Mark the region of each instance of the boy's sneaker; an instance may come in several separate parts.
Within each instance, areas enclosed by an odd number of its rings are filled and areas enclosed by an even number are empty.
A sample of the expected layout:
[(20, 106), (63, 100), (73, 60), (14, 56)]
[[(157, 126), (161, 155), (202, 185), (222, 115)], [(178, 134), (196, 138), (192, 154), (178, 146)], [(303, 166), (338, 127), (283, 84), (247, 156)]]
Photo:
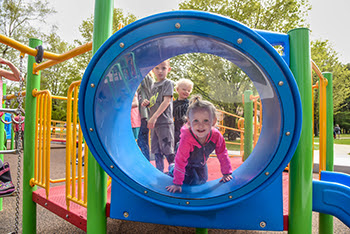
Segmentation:
[(168, 173), (167, 174), (172, 177), (175, 175), (173, 175), (175, 164), (176, 163), (171, 163), (168, 168)]
[(1, 181), (0, 182), (0, 197), (11, 195), (15, 190), (15, 188), (12, 182), (12, 181), (5, 182), (5, 183)]
[[(84, 166), (84, 156), (82, 159), (82, 166)], [(76, 160), (76, 165), (78, 165), (79, 161), (77, 157)]]

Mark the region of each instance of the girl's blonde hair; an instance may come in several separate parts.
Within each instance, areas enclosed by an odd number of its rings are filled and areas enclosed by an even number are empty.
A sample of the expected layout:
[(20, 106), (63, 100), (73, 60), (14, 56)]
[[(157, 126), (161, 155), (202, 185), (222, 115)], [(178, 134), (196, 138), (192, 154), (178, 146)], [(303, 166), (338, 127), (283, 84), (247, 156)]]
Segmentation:
[(214, 105), (210, 102), (202, 99), (201, 95), (197, 94), (191, 97), (188, 109), (186, 114), (187, 120), (189, 120), (189, 116), (191, 112), (202, 111), (208, 111), (212, 118), (214, 125), (216, 122), (216, 109)]
[(191, 80), (184, 78), (182, 78), (178, 80), (175, 84), (175, 89), (177, 90), (178, 87), (182, 84), (191, 86), (191, 90), (193, 88), (194, 84)]

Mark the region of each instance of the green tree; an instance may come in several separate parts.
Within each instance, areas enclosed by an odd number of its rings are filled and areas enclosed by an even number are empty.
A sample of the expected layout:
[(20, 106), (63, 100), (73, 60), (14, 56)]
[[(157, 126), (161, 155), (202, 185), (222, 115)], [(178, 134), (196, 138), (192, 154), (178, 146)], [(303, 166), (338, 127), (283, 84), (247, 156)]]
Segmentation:
[[(75, 45), (78, 46), (82, 45), (91, 41), (92, 41), (93, 33), (93, 24), (94, 20), (92, 15), (91, 17), (83, 21), (81, 25), (79, 26), (79, 30), (83, 39), (81, 40), (75, 40)], [(115, 8), (113, 12), (113, 33), (115, 33), (118, 29), (119, 24), (126, 25), (127, 25), (135, 21), (136, 21), (136, 17), (132, 14), (128, 13), (123, 13), (122, 9), (116, 8)], [(89, 52), (74, 58), (75, 66), (80, 72), (82, 77), (82, 75), (86, 68), (92, 57), (92, 53), (90, 52)]]
[[(80, 75), (79, 70), (75, 69), (75, 65), (72, 60), (68, 60), (58, 64), (46, 69), (41, 72), (41, 90), (50, 90), (51, 94), (57, 96), (62, 96), (66, 97), (69, 86), (73, 81), (79, 79)], [(72, 49), (67, 42), (62, 41), (55, 31), (52, 32), (43, 38), (47, 46), (46, 50), (54, 53), (61, 54)], [(56, 99), (52, 99), (52, 106), (53, 109), (52, 114), (52, 119), (57, 120), (66, 120), (66, 101)]]
[(172, 59), (172, 63), (173, 71), (169, 74), (169, 78), (175, 81), (182, 77), (185, 77), (191, 80), (195, 83), (192, 93), (202, 94), (203, 98), (212, 102), (219, 108), (231, 113), (236, 113), (236, 108), (242, 104), (242, 96), (245, 90), (250, 89), (257, 95), (257, 92), (253, 84), (247, 75), (238, 67), (226, 59), (213, 55), (198, 53), (194, 53), (192, 54), (187, 54), (178, 56)]
[[(28, 38), (35, 36), (41, 35), (40, 31), (37, 30), (38, 27), (33, 26), (34, 23), (45, 23), (45, 19), (51, 14), (55, 12), (50, 6), (46, 0), (22, 1), (24, 0), (4, 0), (0, 2), (0, 33), (6, 36), (16, 40), (23, 43), (27, 43)], [(0, 47), (3, 58), (10, 48), (6, 45), (0, 43)]]
[[(328, 40), (320, 41), (322, 40), (316, 40), (311, 43), (311, 51), (312, 59), (316, 64), (322, 72), (323, 71), (332, 72), (333, 76), (333, 110), (335, 118), (338, 116), (343, 116), (342, 112), (344, 107), (349, 104), (345, 101), (350, 98), (350, 83), (349, 79), (350, 75), (350, 71), (347, 66), (340, 63), (338, 54), (332, 47)], [(318, 131), (319, 113), (319, 91), (315, 92), (314, 105), (315, 134), (317, 135)], [(313, 85), (318, 81), (318, 77), (313, 73)], [(345, 123), (336, 122), (341, 124), (343, 128)], [(343, 122), (346, 120), (344, 118), (340, 118), (339, 120), (343, 119)]]
[[(339, 124), (341, 128), (345, 133), (349, 133), (350, 131), (350, 98), (349, 96), (345, 99), (344, 99), (340, 109), (335, 113), (334, 118), (334, 122), (335, 124)], [(347, 72), (350, 72), (350, 63), (349, 63), (345, 65)], [(346, 86), (344, 85), (346, 89), (350, 89), (347, 87), (349, 87), (348, 85)]]
[[(36, 0), (32, 1), (26, 0), (2, 0), (0, 3), (0, 33), (24, 44), (28, 44), (28, 39), (33, 37), (37, 38), (41, 38), (43, 34), (39, 31), (41, 27), (34, 27), (35, 23), (38, 25), (45, 23), (45, 19), (55, 12), (50, 6), (46, 0)], [(16, 50), (4, 44), (0, 43), (0, 48), (1, 56), (11, 61), (19, 68), (19, 51)], [(14, 90), (18, 90), (18, 85), (17, 83), (5, 80), (8, 86), (7, 94)], [(23, 64), (26, 64), (24, 59)], [(23, 71), (24, 74), (27, 71)]]
[(187, 0), (179, 4), (179, 9), (184, 10), (197, 10), (206, 11), (223, 15), (231, 18), (247, 25), (248, 27), (256, 29), (261, 29), (285, 33), (294, 28), (307, 26), (306, 19), (311, 6), (308, 0), (251, 0), (247, 1), (235, 0)]
[[(242, 94), (247, 89), (253, 90), (254, 94), (258, 94), (249, 78), (241, 69), (231, 62), (215, 56), (206, 54), (184, 54), (171, 59), (174, 72), (171, 73), (171, 79), (176, 80), (183, 77), (191, 79), (195, 83), (193, 93), (200, 93), (204, 98), (209, 100), (214, 103), (217, 107), (231, 113), (236, 113), (238, 109), (242, 106)], [(197, 10), (220, 14), (241, 22), (251, 28), (286, 33), (290, 30), (297, 27), (307, 27), (306, 17), (311, 7), (308, 0), (251, 0), (248, 2), (237, 0), (187, 0), (179, 4), (179, 10)], [(226, 117), (225, 122), (232, 122), (238, 121)]]
[[(72, 81), (81, 80), (84, 72), (93, 55), (90, 51), (86, 53), (69, 60), (55, 65), (42, 71), (41, 76), (41, 89), (49, 89), (53, 95), (60, 96), (67, 96), (68, 89)], [(92, 41), (93, 25), (93, 16), (83, 21), (79, 28), (79, 29), (84, 40), (75, 40), (74, 45), (70, 45), (66, 42), (62, 41), (60, 37), (57, 35), (55, 26), (52, 28), (52, 32), (48, 35), (43, 35), (43, 40), (46, 46), (45, 50), (59, 54), (66, 52), (74, 48)], [(54, 99), (53, 102), (53, 106), (52, 119), (59, 120), (66, 120), (66, 101)], [(127, 24), (136, 20), (136, 17), (130, 14), (124, 15), (120, 9), (114, 9), (113, 22), (115, 32), (119, 23)]]

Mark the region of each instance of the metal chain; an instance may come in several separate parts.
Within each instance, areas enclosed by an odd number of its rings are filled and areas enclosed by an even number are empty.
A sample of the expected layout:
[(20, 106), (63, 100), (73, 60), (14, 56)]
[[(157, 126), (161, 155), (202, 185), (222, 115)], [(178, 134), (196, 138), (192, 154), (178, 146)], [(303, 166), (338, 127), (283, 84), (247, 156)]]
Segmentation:
[(20, 57), (20, 70), (19, 68), (20, 74), (19, 90), (16, 94), (18, 105), (17, 109), (18, 111), (18, 130), (17, 135), (18, 133), (17, 146), (16, 148), (18, 152), (17, 178), (16, 193), (16, 198), (15, 219), (15, 229), (14, 233), (18, 233), (19, 228), (19, 224), (20, 198), (20, 186), (22, 157), (23, 153), (23, 149), (22, 144), (23, 146), (22, 137), (23, 133), (22, 124), (24, 120), (22, 120), (23, 103), (23, 99), (22, 92), (24, 84), (23, 71), (23, 62), (24, 54), (21, 54)]

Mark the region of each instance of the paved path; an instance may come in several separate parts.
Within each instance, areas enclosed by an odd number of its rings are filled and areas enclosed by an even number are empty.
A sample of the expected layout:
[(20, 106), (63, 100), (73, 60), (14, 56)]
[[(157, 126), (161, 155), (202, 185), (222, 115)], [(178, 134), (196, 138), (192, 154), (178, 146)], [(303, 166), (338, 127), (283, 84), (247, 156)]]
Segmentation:
[[(334, 144), (334, 171), (343, 172), (350, 174), (350, 145), (336, 144)], [(317, 169), (318, 171), (319, 157), (319, 150), (315, 150), (314, 153), (314, 161), (315, 169)]]

